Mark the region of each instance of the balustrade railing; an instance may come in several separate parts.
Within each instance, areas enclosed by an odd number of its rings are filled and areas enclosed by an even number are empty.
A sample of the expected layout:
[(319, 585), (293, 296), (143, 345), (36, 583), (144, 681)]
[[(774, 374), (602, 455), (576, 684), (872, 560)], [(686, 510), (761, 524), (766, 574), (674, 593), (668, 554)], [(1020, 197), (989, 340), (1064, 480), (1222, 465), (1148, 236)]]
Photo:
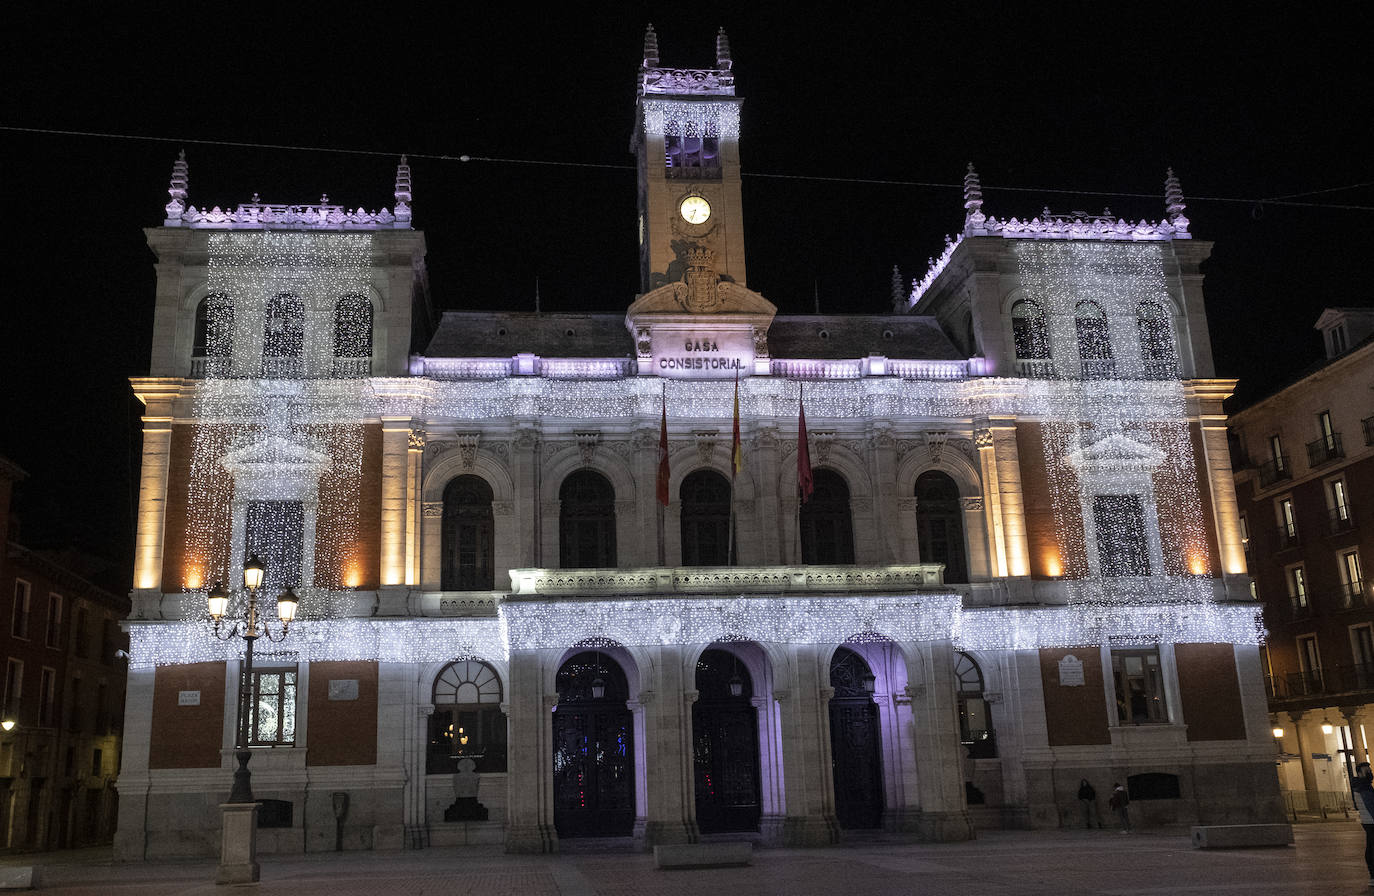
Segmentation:
[(1276, 544), (1278, 550), (1285, 550), (1296, 546), (1300, 544), (1300, 538), (1298, 530), (1295, 526), (1280, 526), (1275, 530), (1276, 536)]
[(1116, 364), (1114, 359), (1108, 358), (1106, 359), (1082, 359), (1080, 362), (1082, 379), (1111, 379), (1116, 377)]
[(1015, 370), (1018, 377), (1040, 379), (1050, 379), (1056, 377), (1056, 369), (1052, 358), (1016, 358), (1015, 363)]
[(333, 376), (339, 378), (365, 378), (371, 376), (371, 367), (372, 359), (368, 357), (354, 357), (350, 358), (338, 357), (333, 358)]
[(1287, 455), (1281, 455), (1256, 466), (1258, 473), (1260, 487), (1266, 487), (1282, 480), (1288, 480), (1292, 479), (1291, 465)]
[(1177, 379), (1179, 375), (1177, 363), (1174, 359), (1145, 359), (1143, 364), (1144, 379), (1159, 380)]
[(1306, 448), (1310, 466), (1316, 467), (1344, 457), (1344, 453), (1340, 433), (1333, 433), (1306, 444)]
[(1329, 510), (1328, 527), (1330, 534), (1337, 534), (1353, 530), (1356, 526), (1354, 514), (1350, 505), (1346, 504)]

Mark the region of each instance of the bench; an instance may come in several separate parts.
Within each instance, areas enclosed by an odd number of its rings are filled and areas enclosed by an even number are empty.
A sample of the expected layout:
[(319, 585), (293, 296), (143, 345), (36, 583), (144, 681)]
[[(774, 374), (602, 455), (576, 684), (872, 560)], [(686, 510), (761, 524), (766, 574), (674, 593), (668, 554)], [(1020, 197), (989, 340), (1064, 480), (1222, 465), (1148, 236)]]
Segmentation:
[(736, 867), (751, 865), (753, 847), (751, 842), (713, 843), (657, 845), (653, 849), (657, 868), (664, 870), (673, 870), (703, 868)]
[(1288, 846), (1294, 842), (1292, 827), (1288, 823), (1276, 824), (1218, 825), (1192, 827), (1192, 841), (1195, 848), (1204, 849)]

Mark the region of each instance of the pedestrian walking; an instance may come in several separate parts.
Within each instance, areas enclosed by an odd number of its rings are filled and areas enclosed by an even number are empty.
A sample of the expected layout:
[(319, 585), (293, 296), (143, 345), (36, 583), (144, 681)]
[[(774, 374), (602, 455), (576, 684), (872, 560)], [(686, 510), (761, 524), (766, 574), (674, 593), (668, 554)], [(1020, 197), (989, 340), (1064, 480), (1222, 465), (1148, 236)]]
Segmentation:
[(1095, 790), (1086, 778), (1081, 779), (1077, 795), (1082, 811), (1083, 822), (1085, 829), (1092, 829), (1094, 819), (1098, 829), (1102, 828), (1101, 818), (1096, 802), (1096, 795)]
[(1109, 801), (1109, 807), (1116, 812), (1121, 826), (1121, 834), (1130, 833), (1132, 829), (1129, 814), (1129, 798), (1125, 787), (1120, 783), (1114, 783), (1112, 794)]
[(1356, 772), (1351, 781), (1352, 792), (1361, 823), (1365, 833), (1365, 846), (1364, 857), (1367, 869), (1370, 874), (1370, 886), (1374, 888), (1374, 774), (1369, 763), (1361, 763), (1356, 766)]

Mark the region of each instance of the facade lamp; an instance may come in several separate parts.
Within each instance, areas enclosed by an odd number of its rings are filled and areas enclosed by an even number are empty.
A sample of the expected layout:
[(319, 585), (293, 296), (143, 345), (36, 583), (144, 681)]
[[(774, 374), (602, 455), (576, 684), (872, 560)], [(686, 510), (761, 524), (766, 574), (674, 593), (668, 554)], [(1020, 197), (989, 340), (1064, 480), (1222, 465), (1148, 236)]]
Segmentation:
[(13, 718), (8, 716), (1, 720), (0, 721), (0, 729), (2, 729), (6, 732), (13, 730), (16, 725), (16, 720)]
[(1277, 725), (1272, 728), (1272, 733), (1273, 737), (1277, 740), (1282, 738), (1284, 734), (1284, 729)]
[(1324, 719), (1321, 725), (1321, 731), (1323, 735), (1330, 735), (1334, 732), (1334, 727), (1327, 717)]
[(865, 673), (862, 677), (861, 681), (864, 692), (869, 695), (873, 695), (876, 690), (876, 678), (871, 671)]
[(243, 574), (245, 588), (254, 593), (261, 587), (265, 572), (265, 566), (256, 554), (252, 554), (244, 565)]
[(732, 653), (733, 674), (728, 683), (729, 691), (732, 698), (741, 698), (743, 691), (743, 682), (738, 670), (738, 658)]
[(594, 654), (594, 677), (590, 685), (591, 695), (593, 700), (600, 700), (604, 698), (606, 690), (606, 685), (604, 680), (600, 674), (601, 668), (599, 652)]

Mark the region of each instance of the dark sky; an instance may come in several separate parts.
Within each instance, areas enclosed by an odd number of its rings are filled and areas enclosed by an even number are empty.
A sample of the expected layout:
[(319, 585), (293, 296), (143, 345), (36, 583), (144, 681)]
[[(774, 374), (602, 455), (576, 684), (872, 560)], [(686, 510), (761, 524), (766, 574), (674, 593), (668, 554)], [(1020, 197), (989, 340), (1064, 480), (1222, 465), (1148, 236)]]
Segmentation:
[[(960, 181), (966, 161), (979, 166), (989, 215), (1111, 209), (1132, 219), (1161, 217), (1164, 170), (1172, 165), (1181, 179), (1195, 236), (1216, 242), (1205, 288), (1219, 375), (1241, 378), (1241, 397), (1260, 395), (1310, 364), (1321, 352), (1312, 325), (1323, 306), (1370, 304), (1366, 232), (1374, 223), (1374, 168), (1367, 142), (1372, 109), (1368, 21), (1317, 16), (1301, 5), (1156, 4), (1132, 14), (1108, 13), (1109, 4), (566, 4), (547, 18), (488, 12), (473, 2), (438, 5), (284, 4), (167, 4), (154, 14), (62, 3), (9, 17), (1, 123), (4, 127), (157, 137), (150, 141), (1, 130), (7, 252), (3, 353), (10, 408), (0, 431), (0, 451), (32, 474), (18, 497), (24, 543), (76, 544), (109, 556), (128, 574), (139, 450), (138, 406), (126, 378), (147, 372), (155, 271), (140, 228), (159, 225), (175, 152), (187, 149), (193, 205), (234, 205), (258, 191), (265, 201), (390, 206), (396, 155), (413, 153), (415, 225), (427, 233), (432, 294), (439, 309), (531, 309), (537, 275), (544, 310), (623, 310), (637, 285), (634, 180), (628, 148), (644, 24), (654, 22), (664, 65), (711, 66), (717, 26), (730, 33), (740, 96), (749, 283), (787, 313), (811, 312), (816, 290), (825, 313), (885, 311), (894, 263), (909, 281), (962, 223)], [(205, 144), (195, 141), (329, 148), (345, 153)], [(1255, 202), (1296, 193), (1320, 208)], [(564, 165), (426, 158), (463, 155)], [(199, 9), (235, 9), (214, 21)]]

